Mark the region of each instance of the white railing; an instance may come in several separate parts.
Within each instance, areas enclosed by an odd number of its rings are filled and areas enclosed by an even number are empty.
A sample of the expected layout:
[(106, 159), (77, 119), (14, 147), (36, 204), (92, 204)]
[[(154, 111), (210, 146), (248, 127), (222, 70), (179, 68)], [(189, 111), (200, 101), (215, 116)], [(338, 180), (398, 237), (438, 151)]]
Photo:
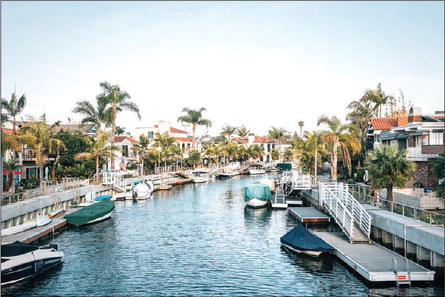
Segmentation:
[(352, 243), (354, 232), (354, 217), (352, 213), (339, 197), (337, 195), (337, 185), (319, 183), (319, 189), (320, 205), (324, 206), (334, 218), (337, 223)]
[(112, 185), (119, 188), (119, 189), (124, 190), (126, 185), (125, 181), (123, 177), (126, 173), (124, 172), (105, 172), (103, 173), (102, 184), (111, 185)]

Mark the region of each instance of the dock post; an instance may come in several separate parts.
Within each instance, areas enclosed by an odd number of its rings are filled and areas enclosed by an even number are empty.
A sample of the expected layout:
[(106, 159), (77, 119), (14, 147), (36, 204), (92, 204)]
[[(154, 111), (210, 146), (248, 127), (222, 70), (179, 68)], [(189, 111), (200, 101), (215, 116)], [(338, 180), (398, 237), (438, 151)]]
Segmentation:
[(437, 268), (444, 267), (444, 256), (432, 251), (430, 253), (431, 257), (430, 262), (431, 267)]
[(395, 251), (401, 254), (404, 254), (405, 246), (405, 241), (404, 239), (397, 236), (393, 235), (393, 247)]
[(417, 244), (417, 249), (416, 253), (417, 259), (421, 265), (425, 266), (429, 264), (430, 258), (431, 257), (430, 255), (431, 251), (418, 245)]
[(393, 238), (392, 240), (393, 235), (390, 233), (382, 230), (382, 237), (383, 245), (388, 248), (392, 250), (393, 246)]
[(382, 242), (382, 230), (374, 226), (370, 227), (372, 228), (372, 233), (375, 240), (377, 242), (381, 244)]

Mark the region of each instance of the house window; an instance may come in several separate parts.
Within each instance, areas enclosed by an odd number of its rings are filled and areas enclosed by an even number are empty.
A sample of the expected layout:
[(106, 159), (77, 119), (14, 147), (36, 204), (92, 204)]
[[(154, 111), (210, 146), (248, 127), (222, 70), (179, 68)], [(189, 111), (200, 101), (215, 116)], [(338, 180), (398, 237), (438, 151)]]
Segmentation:
[(149, 139), (153, 139), (154, 138), (154, 134), (153, 131), (149, 131), (147, 134), (147, 138)]
[(128, 157), (128, 145), (123, 145), (122, 148), (122, 156), (124, 157)]
[(412, 136), (408, 138), (408, 147), (416, 147), (417, 145), (417, 136)]
[(40, 168), (38, 167), (27, 167), (26, 170), (26, 179), (28, 179), (28, 180), (33, 177), (37, 177), (37, 179), (40, 175)]

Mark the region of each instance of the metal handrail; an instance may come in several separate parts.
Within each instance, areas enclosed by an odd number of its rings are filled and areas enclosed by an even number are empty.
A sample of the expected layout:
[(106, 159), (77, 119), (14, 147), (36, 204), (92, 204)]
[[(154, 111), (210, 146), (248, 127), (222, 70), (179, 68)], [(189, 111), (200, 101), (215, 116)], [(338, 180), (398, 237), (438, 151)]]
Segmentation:
[(344, 203), (337, 195), (336, 190), (338, 185), (326, 185), (322, 183), (319, 183), (320, 197), (320, 204), (327, 208), (329, 212), (334, 218), (337, 223), (352, 243), (354, 232), (354, 218), (353, 214)]

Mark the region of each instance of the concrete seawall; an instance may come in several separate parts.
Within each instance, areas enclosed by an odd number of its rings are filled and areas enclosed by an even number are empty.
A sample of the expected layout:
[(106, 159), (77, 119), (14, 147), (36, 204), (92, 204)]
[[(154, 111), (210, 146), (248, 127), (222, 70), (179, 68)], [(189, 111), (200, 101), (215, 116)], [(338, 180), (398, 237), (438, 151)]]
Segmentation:
[(60, 208), (68, 209), (71, 203), (81, 202), (86, 193), (93, 191), (100, 193), (112, 192), (111, 186), (97, 185), (90, 185), (82, 187), (61, 192), (55, 192), (48, 195), (36, 197), (11, 204), (3, 206), (1, 212), (1, 229), (7, 228), (21, 224), (25, 221), (34, 218), (39, 215), (44, 215), (55, 209)]

